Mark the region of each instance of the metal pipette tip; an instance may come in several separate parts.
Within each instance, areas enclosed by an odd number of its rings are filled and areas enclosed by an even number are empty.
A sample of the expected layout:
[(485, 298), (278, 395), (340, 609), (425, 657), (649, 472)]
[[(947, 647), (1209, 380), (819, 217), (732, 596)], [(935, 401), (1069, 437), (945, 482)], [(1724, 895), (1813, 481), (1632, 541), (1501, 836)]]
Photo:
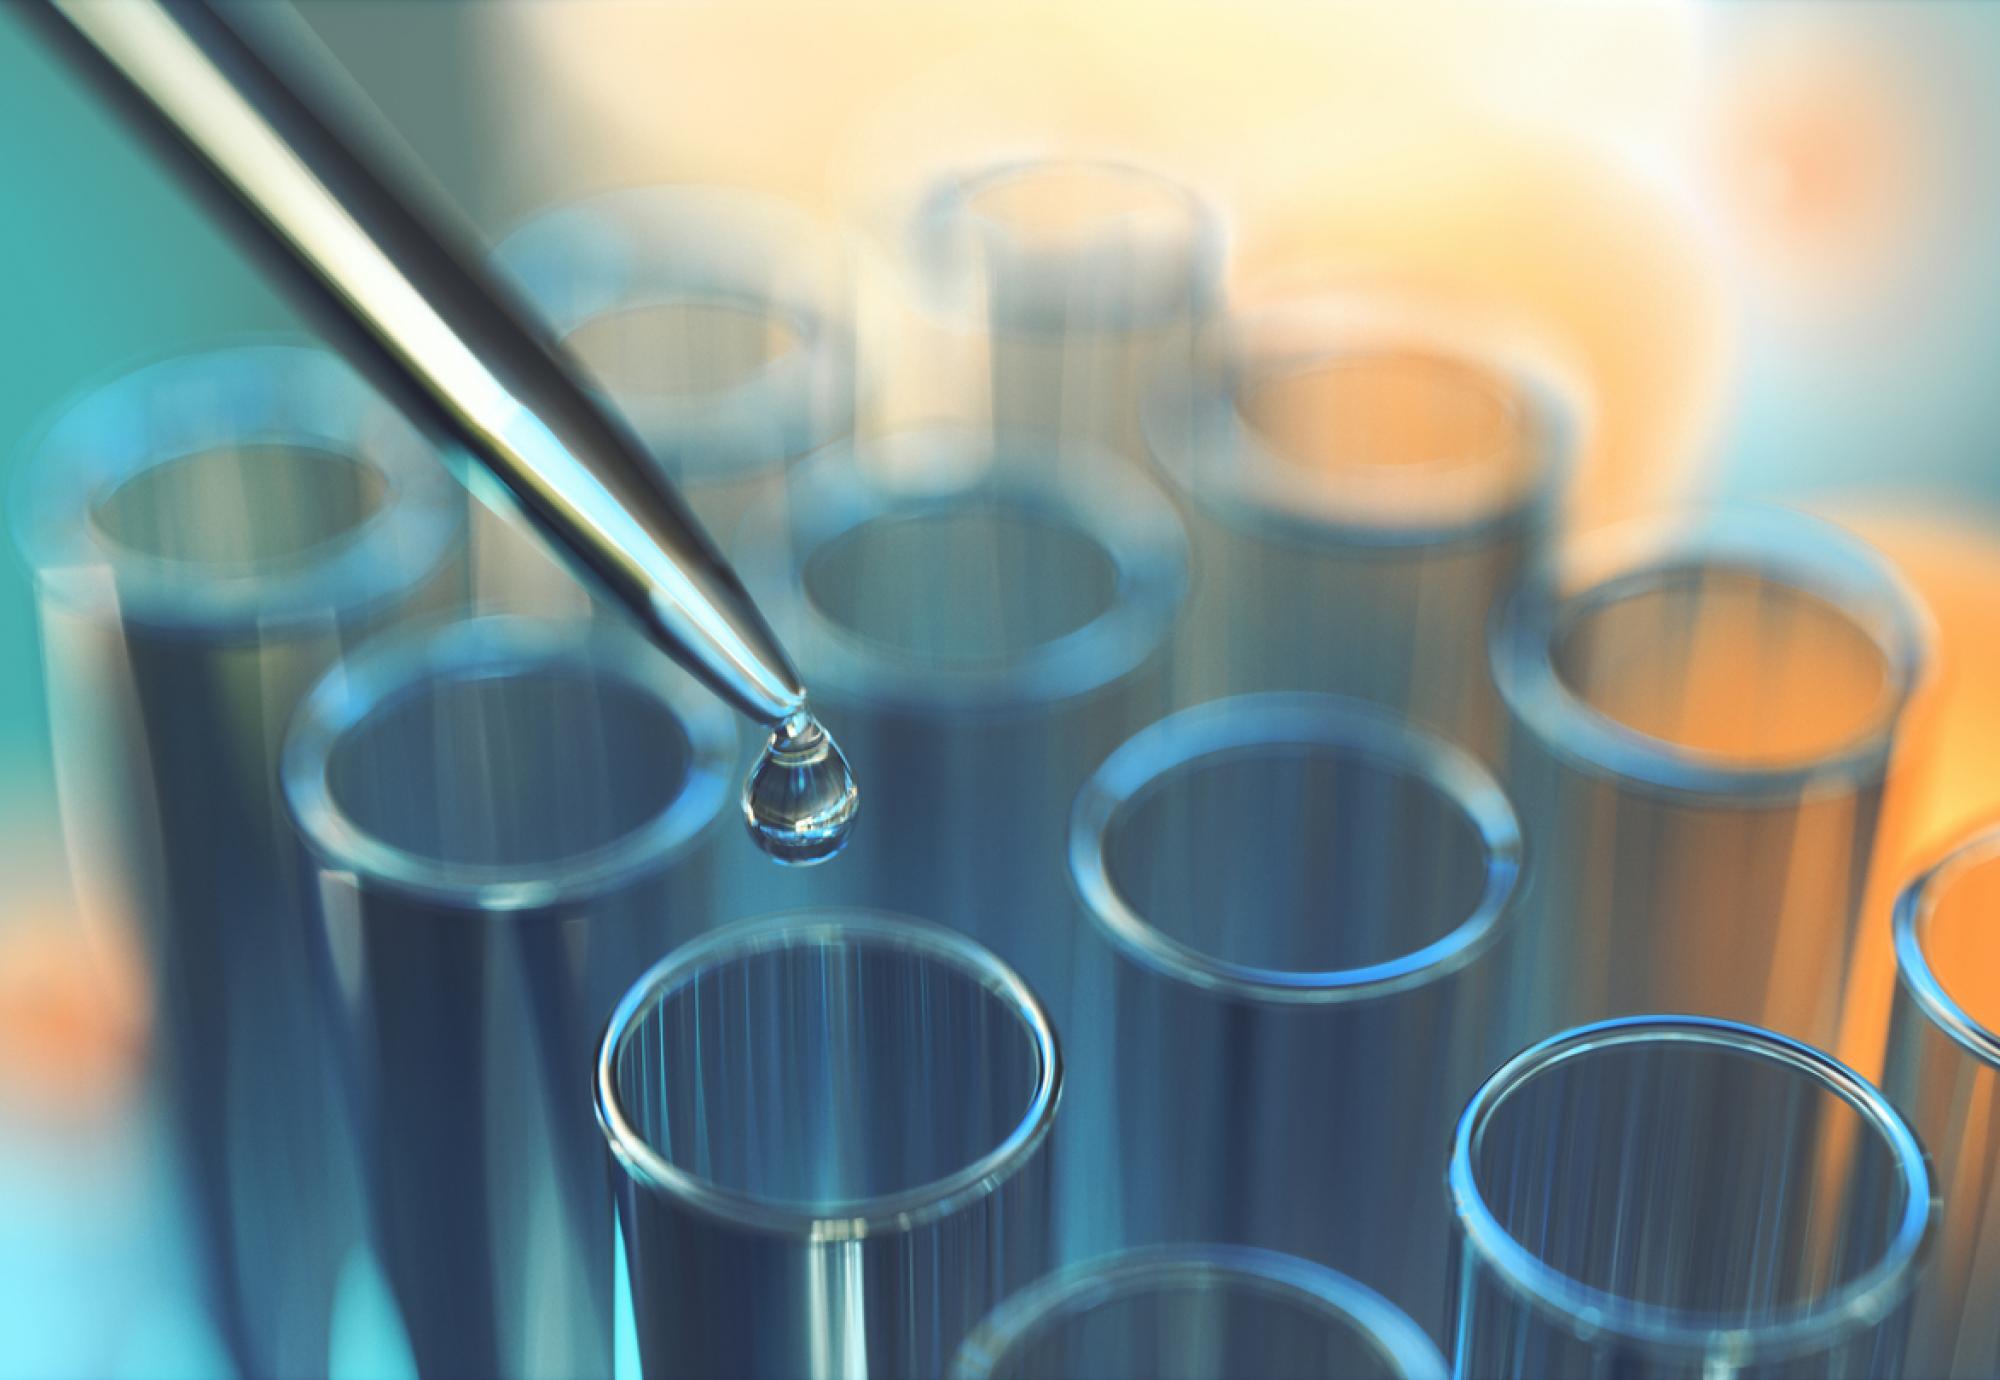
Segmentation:
[(851, 834), (859, 803), (858, 787), (843, 753), (816, 718), (802, 708), (770, 735), (764, 753), (746, 779), (742, 797), (743, 815), (756, 845), (771, 858), (787, 866), (812, 866), (836, 856)]
[(625, 424), (605, 409), (546, 340), (546, 328), (491, 275), (470, 240), (403, 181), (381, 138), (368, 139), (363, 103), (338, 103), (317, 70), (310, 33), (286, 5), (224, 7), (199, 0), (130, 0), (117, 4), (57, 0), (25, 9), (138, 126), (164, 137), (155, 146), (198, 187), (225, 193), (213, 202), (247, 241), (279, 250), (264, 261), (325, 323), (337, 343), (412, 413), (459, 442), (466, 455), (498, 483), (496, 493), (569, 565), (635, 620), (659, 646), (737, 710), (776, 730), (745, 790), (745, 814), (759, 848), (785, 864), (821, 862), (840, 850), (859, 799), (846, 760), (805, 708), (805, 685), (732, 570)]

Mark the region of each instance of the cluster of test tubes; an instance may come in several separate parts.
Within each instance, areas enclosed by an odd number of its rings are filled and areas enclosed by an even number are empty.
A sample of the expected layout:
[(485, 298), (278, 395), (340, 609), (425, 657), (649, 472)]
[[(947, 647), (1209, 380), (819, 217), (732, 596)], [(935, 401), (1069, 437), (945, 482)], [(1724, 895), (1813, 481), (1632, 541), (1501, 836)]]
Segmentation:
[[(92, 386), (50, 424), (13, 506), (17, 537), (36, 571), (67, 847), (86, 910), (137, 935), (153, 995), (152, 1069), (205, 1306), (242, 1377), (339, 1375), (355, 1278), (380, 1279), (385, 1348), (418, 1378), (768, 1380), (1391, 1380), (1941, 1380), (2000, 1372), (2000, 834), (1972, 838), (1924, 874), (1871, 890), (1874, 842), (1904, 710), (1930, 671), (1929, 619), (1890, 561), (1833, 523), (1787, 508), (1688, 507), (1581, 531), (1566, 497), (1588, 457), (1593, 398), (1522, 333), (1362, 289), (1254, 296), (1231, 278), (1228, 208), (1159, 170), (1067, 155), (935, 171), (884, 228), (841, 226), (745, 192), (681, 185), (613, 191), (542, 213), (500, 241), (494, 263), (691, 503), (799, 663), (864, 792), (852, 843), (823, 866), (783, 870), (756, 854), (734, 813), (759, 740), (521, 534), (456, 486), (447, 454), (323, 348), (300, 341), (227, 342)], [(1862, 935), (1892, 929), (1899, 984), (1877, 1082), (1835, 1057)]]

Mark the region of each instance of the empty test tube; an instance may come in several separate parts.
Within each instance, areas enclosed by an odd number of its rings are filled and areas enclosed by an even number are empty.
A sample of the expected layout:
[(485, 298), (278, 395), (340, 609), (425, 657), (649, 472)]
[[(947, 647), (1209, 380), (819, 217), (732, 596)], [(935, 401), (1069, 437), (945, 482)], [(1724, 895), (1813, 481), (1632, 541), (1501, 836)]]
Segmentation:
[(726, 710), (632, 632), (608, 622), (483, 618), (423, 629), (376, 643), (325, 679), (303, 707), (284, 749), (285, 795), (318, 877), (327, 1004), (339, 1026), (353, 1130), (360, 1146), (375, 1241), (420, 1376), (568, 1377), (611, 1373), (613, 1232), (609, 1177), (593, 1119), (590, 1073), (596, 1038), (623, 990), (659, 953), (710, 923), (710, 847), (734, 790), (733, 728)]
[(1198, 331), (1219, 303), (1224, 234), (1221, 218), (1197, 193), (1153, 171), (1110, 159), (1054, 157), (1007, 161), (938, 178), (924, 197), (908, 230), (921, 301), (928, 315), (957, 324), (956, 345), (984, 338), (983, 407), (972, 408), (1016, 459), (1084, 458), (1090, 450), (1017, 449), (1028, 441), (1056, 439), (1142, 460), (1138, 416), (1141, 390), (1162, 361), (1186, 361)]
[(1371, 705), (1322, 695), (1277, 694), (1229, 698), (1186, 710), (1146, 729), (1112, 755), (1080, 791), (1071, 823), (1069, 863), (1086, 915), (1070, 1044), (1076, 1102), (1068, 1117), (1060, 1185), (1069, 1250), (1082, 1255), (1114, 1242), (1220, 1241), (1265, 1246), (1325, 1262), (1380, 1292), (1436, 1336), (1445, 1336), (1447, 1211), (1435, 1187), (1443, 1146), (1464, 1099), (1498, 1059), (1494, 954), (1509, 929), (1522, 848), (1513, 813), (1495, 782), (1469, 755)]
[(1834, 526), (1785, 509), (1742, 508), (1606, 530), (1570, 544), (1526, 577), (1495, 618), (1490, 655), (1510, 717), (1506, 780), (1538, 852), (1527, 890), (1516, 988), (1523, 1041), (1573, 1022), (1644, 1010), (1685, 1011), (1759, 1023), (1825, 1047), (1833, 1043), (1884, 780), (1900, 715), (1925, 662), (1925, 619), (1915, 598), (1872, 550)]
[(1406, 321), (1361, 299), (1307, 297), (1236, 314), (1216, 324), (1191, 365), (1159, 372), (1145, 404), (1146, 436), (1156, 464), (1172, 479), (1188, 519), (1197, 577), (1190, 617), (1176, 643), (1175, 696), (1180, 703), (1251, 691), (1314, 690), (1357, 696), (1383, 704), (1487, 756), (1495, 748), (1499, 712), (1484, 649), (1488, 612), (1549, 534), (1575, 447), (1576, 409), (1541, 371), (1499, 344)]
[(1931, 1153), (1941, 1204), (1937, 1251), (1916, 1296), (1906, 1368), (1910, 1376), (1971, 1380), (2000, 1372), (2000, 1258), (2000, 1121), (2000, 984), (2000, 831), (1987, 828), (1910, 883), (1897, 900), (1893, 922), (1898, 975), (1884, 1073), (1884, 1090)]
[(428, 444), (339, 358), (306, 346), (262, 342), (155, 363), (88, 392), (51, 426), (22, 474), (13, 511), (18, 539), (35, 572), (63, 828), (78, 901), (88, 919), (137, 927), (151, 991), (153, 1058), (198, 1280), (235, 1366), (252, 1376), (324, 1373), (337, 1279), (360, 1233), (354, 1166), (342, 1149), (328, 1044), (314, 1018), (308, 897), (300, 891), (277, 780), (281, 735), (298, 699), (359, 638), (416, 610), (454, 605), (464, 597), (463, 500)]
[(948, 1380), (1280, 1380), (1445, 1380), (1445, 1363), (1432, 1339), (1379, 1295), (1323, 1266), (1268, 1251), (1227, 1246), (1148, 1247), (1080, 1264), (1038, 1282), (1002, 1305), (964, 1342)]
[(990, 1308), (1051, 1265), (1048, 1142), (1064, 1080), (1055, 1032), (1037, 999), (1007, 967), (970, 940), (931, 924), (864, 912), (812, 911), (734, 923), (672, 953), (629, 992), (606, 1031), (597, 1066), (598, 1116), (620, 1171), (617, 1198), (640, 1367), (646, 1378), (711, 1376), (888, 1380), (939, 1375), (954, 1347)]
[(1063, 819), (1079, 782), (1113, 746), (1164, 709), (1164, 649), (1185, 589), (1185, 539), (1171, 504), (1141, 470), (1110, 457), (1025, 459), (994, 449), (977, 433), (935, 427), (829, 449), (793, 470), (789, 509), (747, 522), (734, 563), (785, 642), (814, 673), (814, 705), (838, 730), (857, 777), (870, 783), (871, 802), (842, 859), (813, 873), (793, 896), (902, 910), (963, 928), (1018, 968), (1063, 1020), (1074, 911), (1062, 867)]
[(1564, 1032), (1517, 1055), (1492, 1076), (1467, 1106), (1454, 1139), (1447, 1180), (1456, 1213), (1456, 1374), (1468, 1380), (1562, 1380), (1616, 1376), (1628, 1380), (1897, 1378), (1915, 1283), (1934, 1227), (1932, 1183), (1920, 1144), (1878, 1091), (1831, 1057), (1775, 1033), (1724, 1021), (1662, 1016), (1621, 1019)]

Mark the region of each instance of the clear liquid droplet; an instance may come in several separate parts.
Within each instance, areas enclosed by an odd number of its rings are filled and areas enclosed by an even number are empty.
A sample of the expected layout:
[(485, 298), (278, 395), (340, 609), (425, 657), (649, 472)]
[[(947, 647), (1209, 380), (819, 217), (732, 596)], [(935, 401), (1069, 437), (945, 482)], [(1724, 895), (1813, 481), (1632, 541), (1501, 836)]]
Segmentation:
[(754, 842), (769, 858), (788, 866), (806, 866), (824, 862), (839, 852), (850, 834), (859, 805), (859, 791), (848, 764), (834, 740), (808, 712), (801, 710), (771, 735), (763, 754), (745, 781), (742, 801), (744, 816)]

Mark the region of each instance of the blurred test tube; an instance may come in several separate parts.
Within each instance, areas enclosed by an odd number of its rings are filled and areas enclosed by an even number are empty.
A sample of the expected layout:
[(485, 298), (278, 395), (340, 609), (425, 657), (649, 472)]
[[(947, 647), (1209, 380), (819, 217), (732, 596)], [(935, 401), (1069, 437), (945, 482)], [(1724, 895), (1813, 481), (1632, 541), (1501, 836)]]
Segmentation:
[[(747, 510), (779, 499), (787, 463), (849, 432), (857, 405), (850, 266), (837, 236), (799, 208), (737, 190), (661, 184), (611, 191), (546, 210), (511, 231), (493, 252), (495, 265), (542, 315), (578, 364), (621, 412), (712, 535), (725, 542)], [(480, 587), (495, 603), (578, 608), (582, 595), (535, 544), (495, 515), (480, 514)]]
[(955, 1346), (988, 1309), (1051, 1265), (1048, 1142), (1064, 1078), (1055, 1033), (1037, 999), (1009, 969), (969, 939), (929, 924), (868, 912), (811, 911), (734, 923), (674, 952), (632, 989), (615, 1013), (597, 1061), (598, 1116), (619, 1167), (617, 1198), (641, 1371), (647, 1377), (894, 1380), (938, 1375)]
[(1860, 1380), (1896, 1380), (1913, 1288), (1936, 1218), (1929, 1172), (1920, 1144), (1878, 1091), (1831, 1057), (1777, 1034), (1725, 1021), (1663, 1016), (1622, 1019), (1565, 1032), (1518, 1054), (1481, 1087), (1458, 1124), (1448, 1176), (1458, 1224), (1456, 1373), (1467, 1380), (1560, 1380), (1616, 1376), (1623, 1380)]
[(1265, 1250), (1225, 1246), (1147, 1247), (1073, 1266), (1034, 1284), (1002, 1305), (965, 1341), (948, 1375), (950, 1380), (1272, 1380), (1445, 1380), (1445, 1363), (1432, 1339), (1378, 1294), (1322, 1266)]
[(1146, 168), (1105, 159), (1052, 157), (1003, 162), (939, 178), (924, 196), (908, 229), (920, 303), (927, 315), (951, 324), (958, 347), (984, 340), (983, 408), (969, 400), (971, 416), (988, 424), (997, 443), (1019, 460), (1085, 459), (1092, 450), (1053, 451), (1026, 443), (1053, 439), (1139, 460), (1139, 399), (1148, 379), (1163, 361), (1187, 361), (1200, 328), (1218, 304), (1225, 234), (1218, 213), (1195, 192)]
[(735, 563), (789, 648), (813, 671), (815, 707), (838, 735), (869, 799), (845, 856), (799, 880), (751, 862), (768, 886), (804, 880), (791, 897), (892, 908), (964, 928), (1022, 972), (1062, 1019), (1074, 912), (1062, 866), (1063, 821), (1078, 783), (1114, 745), (1164, 709), (1164, 647), (1185, 591), (1185, 538), (1169, 501), (1137, 467), (1100, 455), (1071, 463), (1071, 451), (1039, 443), (1049, 463), (995, 451), (975, 433), (929, 428), (826, 451), (794, 470), (788, 512), (746, 522)]
[(1522, 849), (1512, 810), (1490, 775), (1467, 754), (1371, 705), (1321, 695), (1273, 694), (1226, 699), (1184, 711), (1145, 730), (1113, 754), (1080, 792), (1071, 824), (1069, 862), (1087, 917), (1071, 1042), (1075, 1104), (1068, 1114), (1060, 1186), (1071, 1252), (1102, 1250), (1107, 1242), (1224, 1241), (1271, 1247), (1328, 1263), (1381, 1293), (1437, 1336), (1445, 1335), (1447, 1215), (1436, 1184), (1449, 1131), (1466, 1097), (1502, 1054), (1493, 1025), (1495, 950), (1509, 926)]
[(285, 797), (318, 873), (328, 1003), (338, 1024), (377, 1248), (421, 1377), (605, 1376), (611, 1369), (613, 1244), (608, 1174), (592, 1118), (590, 1071), (596, 1038), (624, 987), (664, 950), (710, 922), (708, 849), (732, 789), (733, 730), (726, 710), (635, 635), (609, 623), (486, 617), (378, 641), (326, 678), (305, 704), (285, 745)]
[(1886, 772), (1900, 716), (1925, 663), (1926, 619), (1914, 597), (1873, 551), (1835, 526), (1783, 509), (1744, 508), (1605, 530), (1571, 544), (1525, 578), (1495, 617), (1491, 649), (1495, 677), (1510, 714), (1507, 781), (1534, 846), (1516, 983), (1520, 1040), (1537, 1038), (1569, 1023), (1648, 1009), (1692, 1012), (1755, 1022), (1825, 1047), (1833, 1044)]
[(1938, 1250), (1914, 1303), (1907, 1371), (1912, 1376), (1971, 1380), (2000, 1372), (2000, 1257), (2000, 1029), (2000, 830), (1987, 828), (1909, 884), (1897, 901), (1893, 923), (1898, 975), (1884, 1073), (1884, 1089), (1931, 1153), (1941, 1204)]
[(1192, 368), (1158, 373), (1144, 405), (1147, 444), (1184, 502), (1196, 566), (1195, 597), (1176, 648), (1175, 695), (1180, 704), (1245, 691), (1318, 690), (1367, 698), (1408, 715), (1484, 755), (1495, 747), (1499, 713), (1484, 650), (1489, 609), (1549, 534), (1575, 445), (1576, 410), (1541, 372), (1499, 342), (1412, 318), (1406, 310), (1358, 297), (1300, 298), (1238, 313), (1212, 331)]
[(145, 366), (87, 394), (51, 427), (22, 475), (14, 511), (18, 540), (35, 570), (64, 833), (80, 907), (90, 921), (136, 926), (146, 955), (160, 1091), (200, 1257), (196, 1268), (225, 1344), (244, 1374), (323, 1374), (336, 1275), (358, 1232), (353, 1163), (342, 1153), (327, 1044), (313, 1018), (310, 931), (276, 779), (281, 733), (297, 701), (352, 642), (416, 609), (452, 605), (464, 598), (463, 498), (433, 452), (396, 412), (335, 357), (305, 346), (258, 343)]

